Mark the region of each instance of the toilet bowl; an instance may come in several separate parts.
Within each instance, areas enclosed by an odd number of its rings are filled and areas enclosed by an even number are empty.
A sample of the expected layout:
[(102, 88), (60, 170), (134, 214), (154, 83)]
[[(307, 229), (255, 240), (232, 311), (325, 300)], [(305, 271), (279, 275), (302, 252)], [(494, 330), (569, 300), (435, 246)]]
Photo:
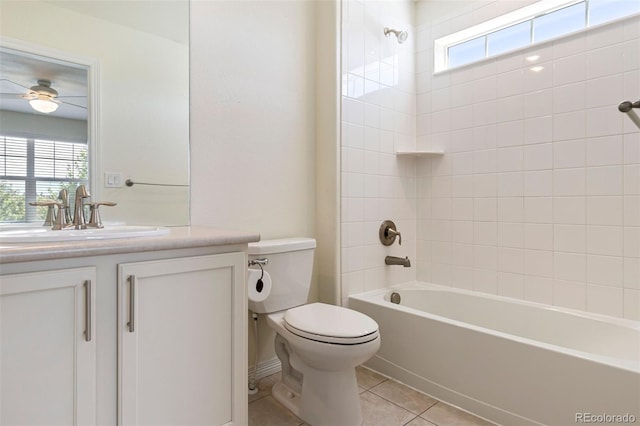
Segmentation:
[(306, 304), (310, 284), (314, 239), (270, 240), (249, 245), (249, 259), (269, 259), (264, 269), (270, 273), (272, 283), (270, 296), (259, 303), (248, 302), (253, 312), (267, 314), (267, 323), (276, 332), (275, 349), (282, 366), (281, 380), (273, 387), (273, 396), (293, 413), (312, 426), (356, 426), (362, 423), (360, 403), (355, 367), (371, 358), (380, 347), (380, 337), (377, 323), (366, 315), (346, 308), (322, 303)]

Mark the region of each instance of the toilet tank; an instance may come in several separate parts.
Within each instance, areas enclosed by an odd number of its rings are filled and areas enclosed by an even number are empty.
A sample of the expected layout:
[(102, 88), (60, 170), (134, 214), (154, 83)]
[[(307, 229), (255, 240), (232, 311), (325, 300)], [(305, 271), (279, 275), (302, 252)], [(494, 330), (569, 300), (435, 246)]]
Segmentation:
[[(248, 244), (248, 260), (264, 258), (268, 259), (268, 264), (262, 268), (270, 274), (272, 286), (269, 296), (263, 302), (253, 302), (249, 299), (249, 310), (258, 313), (271, 313), (284, 310), (307, 303), (310, 289), (313, 265), (313, 258), (316, 241), (312, 238), (287, 238), (283, 239), (265, 240)], [(253, 269), (260, 269), (258, 265), (249, 267)]]

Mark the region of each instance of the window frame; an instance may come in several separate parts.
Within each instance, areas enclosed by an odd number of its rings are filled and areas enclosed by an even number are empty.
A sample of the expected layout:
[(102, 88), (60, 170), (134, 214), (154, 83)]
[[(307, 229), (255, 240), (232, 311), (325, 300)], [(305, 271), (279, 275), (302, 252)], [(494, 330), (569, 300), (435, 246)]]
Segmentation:
[[(639, 16), (640, 12), (633, 13), (629, 15), (620, 16), (610, 20), (601, 22), (595, 25), (590, 25), (590, 13), (589, 0), (542, 0), (533, 4), (511, 12), (443, 37), (434, 40), (434, 74), (449, 71), (485, 60), (489, 58), (493, 58), (572, 34), (634, 16)], [(484, 39), (485, 47), (487, 45), (488, 36), (513, 26), (525, 23), (529, 22), (529, 43), (510, 50), (490, 55), (486, 48), (484, 57), (453, 66), (449, 66), (449, 49), (467, 42), (478, 39)], [(534, 37), (534, 19), (583, 3), (585, 3), (584, 24), (581, 28), (568, 31), (541, 41), (536, 41)]]

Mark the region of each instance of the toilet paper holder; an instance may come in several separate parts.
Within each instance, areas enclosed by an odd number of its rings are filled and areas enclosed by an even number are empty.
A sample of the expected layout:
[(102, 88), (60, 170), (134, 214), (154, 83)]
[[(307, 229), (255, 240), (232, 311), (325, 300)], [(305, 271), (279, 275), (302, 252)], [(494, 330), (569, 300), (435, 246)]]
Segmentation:
[(267, 265), (269, 261), (268, 258), (260, 258), (258, 259), (252, 259), (248, 261), (248, 266), (253, 266), (257, 265), (261, 266), (265, 266)]

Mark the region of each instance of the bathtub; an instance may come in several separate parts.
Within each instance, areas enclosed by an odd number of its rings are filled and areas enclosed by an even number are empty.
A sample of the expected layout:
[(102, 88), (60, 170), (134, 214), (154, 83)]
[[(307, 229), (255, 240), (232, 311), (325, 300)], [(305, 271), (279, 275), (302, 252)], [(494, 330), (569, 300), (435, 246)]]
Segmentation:
[[(392, 288), (349, 296), (349, 307), (368, 315), (379, 323), (381, 336), (381, 349), (366, 365), (373, 369), (435, 397), (496, 423), (507, 425), (547, 425), (640, 423), (640, 322), (612, 318), (425, 283), (410, 283)], [(397, 293), (401, 300), (398, 305), (390, 301), (392, 293)]]

